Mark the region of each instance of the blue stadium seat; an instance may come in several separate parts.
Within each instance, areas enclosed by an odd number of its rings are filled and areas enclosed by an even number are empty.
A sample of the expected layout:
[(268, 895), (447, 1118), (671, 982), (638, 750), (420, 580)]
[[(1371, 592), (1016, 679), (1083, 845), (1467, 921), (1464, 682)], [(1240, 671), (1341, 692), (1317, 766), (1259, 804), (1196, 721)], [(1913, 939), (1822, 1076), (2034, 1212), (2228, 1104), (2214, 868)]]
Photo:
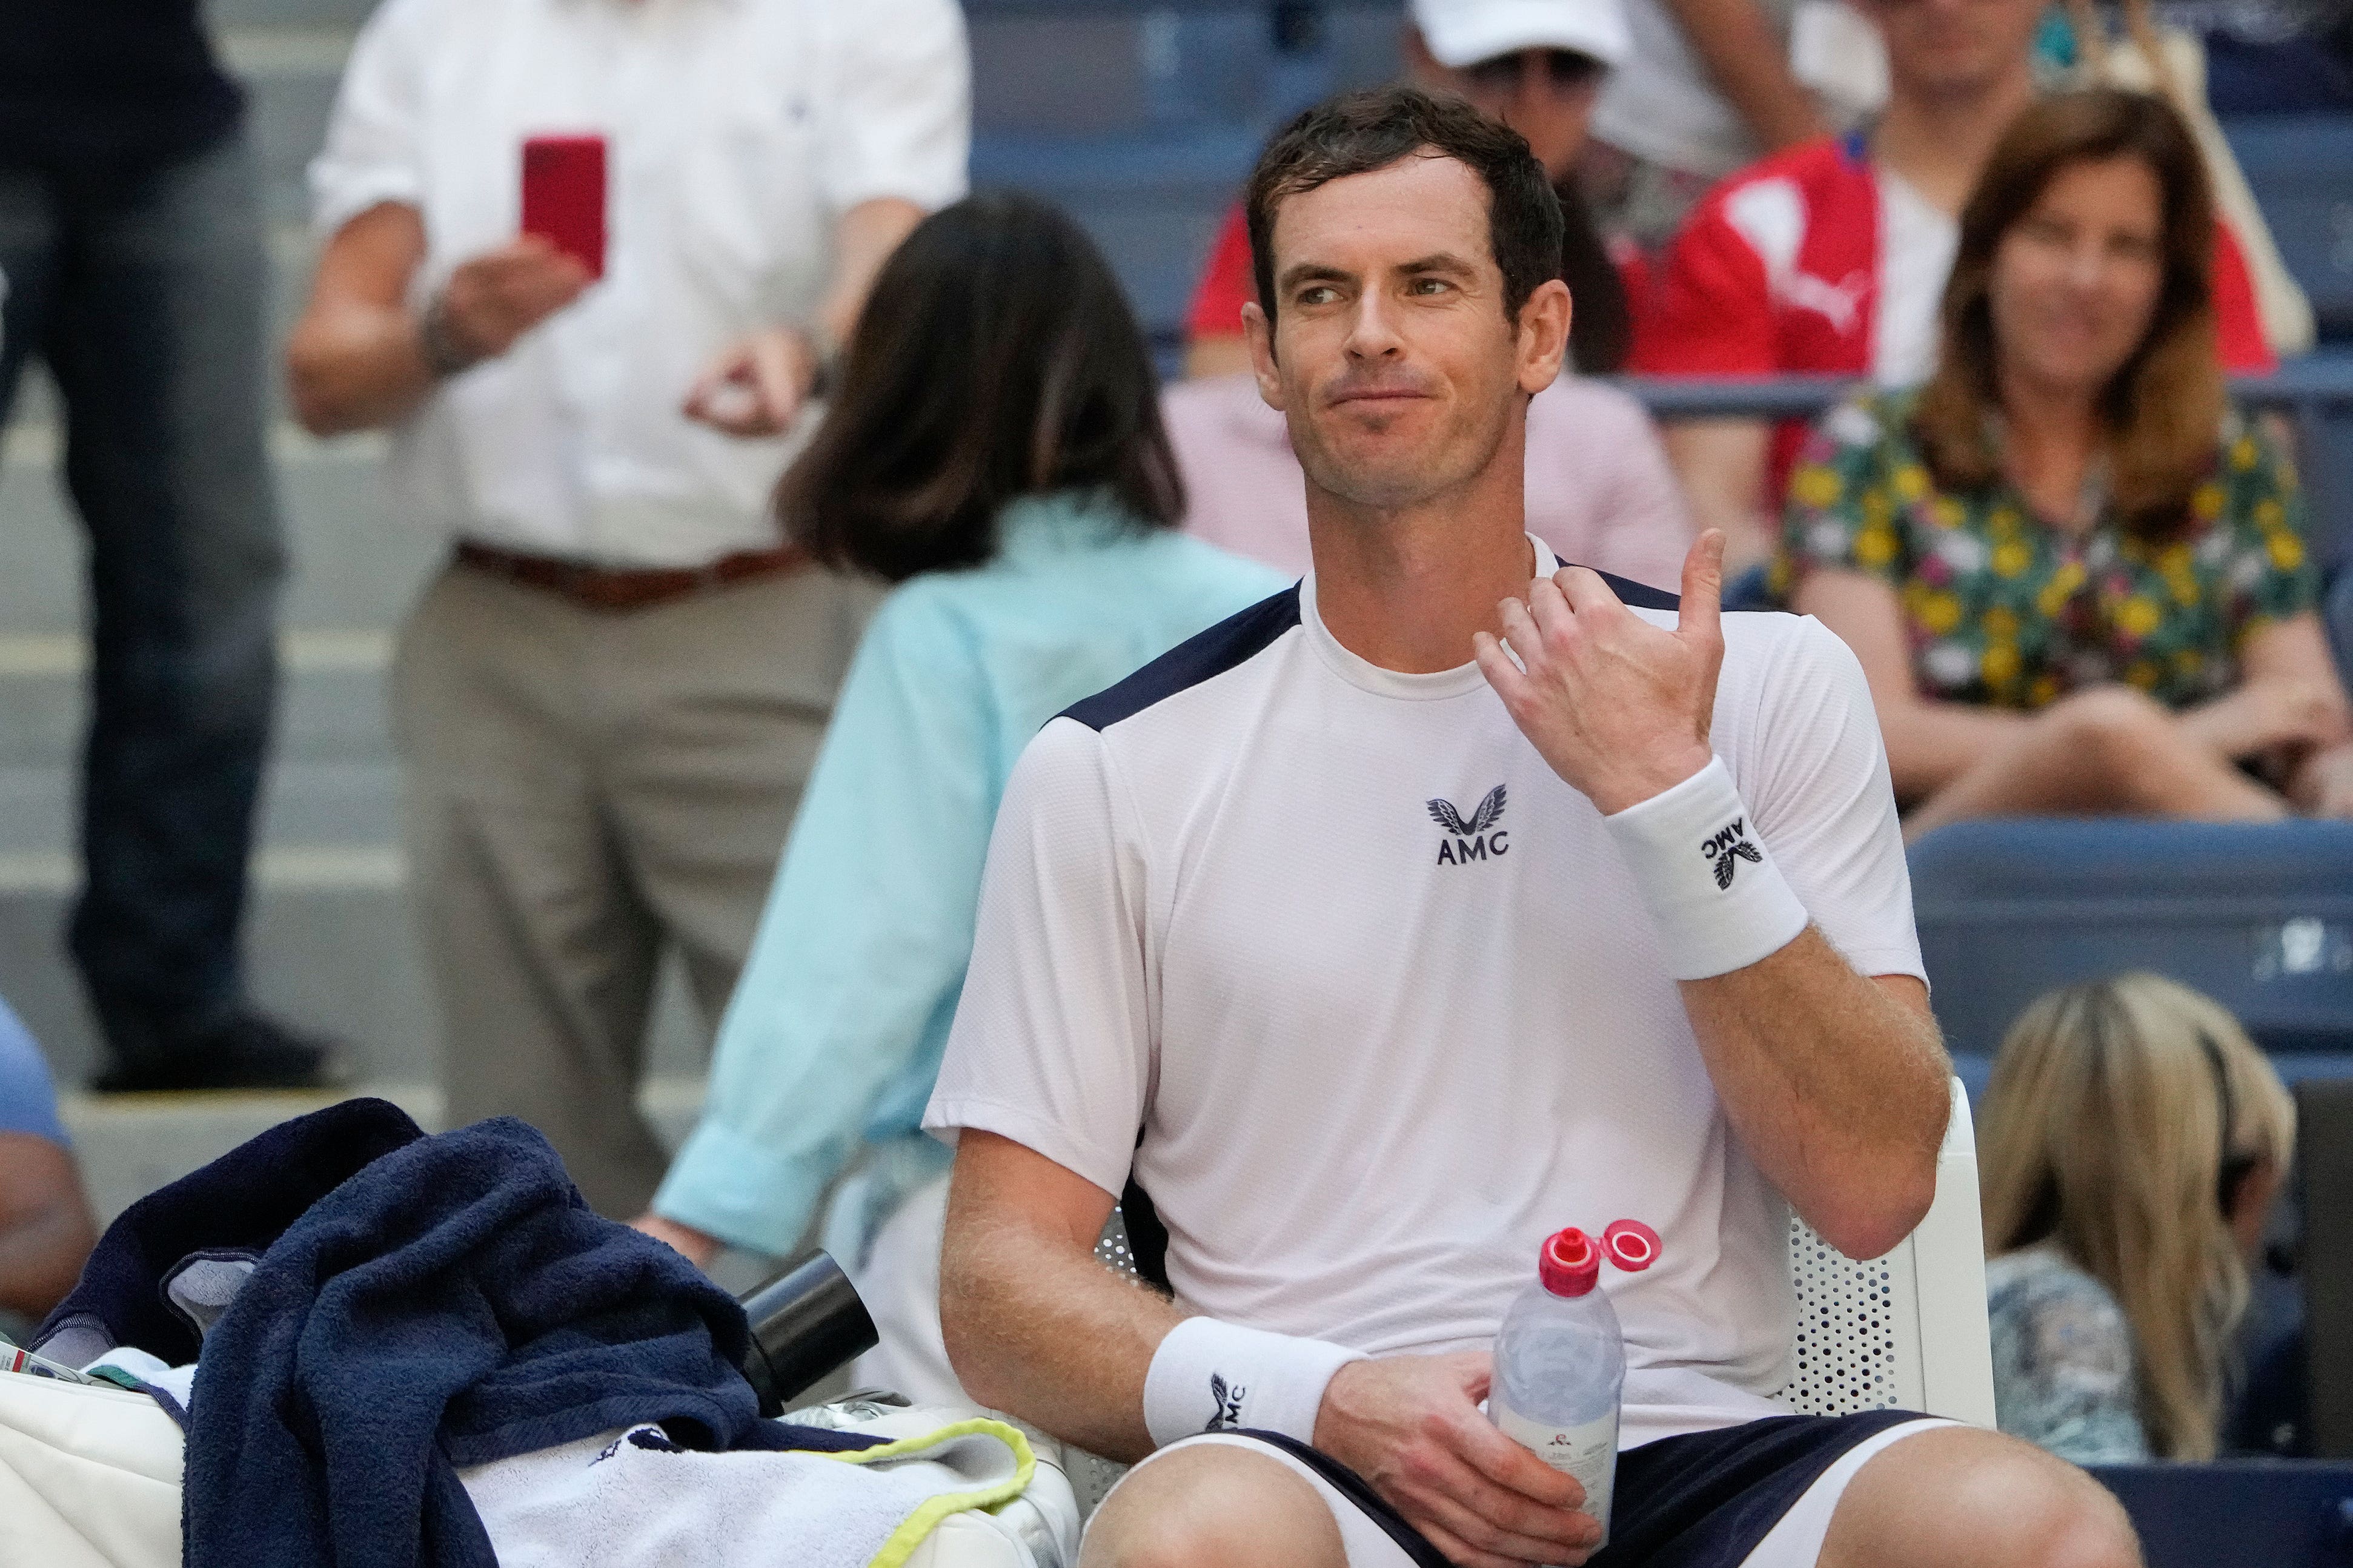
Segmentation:
[(1182, 330), (1192, 291), (1221, 220), (1256, 157), (1261, 139), (1254, 132), (1209, 130), (1087, 138), (1001, 133), (976, 135), (971, 171), (976, 186), (1018, 187), (1055, 202), (1086, 228), (1119, 277), (1147, 334), (1164, 342)]
[(1216, 231), (1268, 134), (1298, 109), (1334, 91), (1388, 79), (1398, 70), (1399, 7), (1383, 1), (1299, 9), (1286, 36), (1267, 0), (1231, 0), (1146, 9), (1096, 2), (1060, 8), (1026, 2), (970, 6), (976, 93), (972, 174), (975, 185), (1021, 188), (1053, 201), (1078, 220), (1103, 249), (1157, 347), (1172, 354), (1183, 335), (1187, 308)]
[(2107, 819), (1988, 819), (1954, 825), (1926, 837), (1910, 851), (1915, 912), (1936, 1012), (1973, 1100), (1981, 1095), (1989, 1058), (2010, 1024), (2031, 999), (2056, 986), (2144, 968), (2209, 993), (2243, 1019), (2287, 1079), (2353, 1076), (2353, 823), (2316, 822), (2230, 826)]
[(2140, 1536), (2147, 1568), (2338, 1568), (2353, 1560), (2353, 1464), (2318, 1461), (2234, 1461), (2211, 1464), (2154, 1464), (2093, 1468), (2091, 1474), (2120, 1499)]
[[(2282, 380), (2329, 390), (2303, 401), (2291, 411), (2309, 510), (2307, 539), (2324, 572), (2342, 574), (2353, 559), (2353, 404), (2334, 391), (2353, 363), (2353, 343), (2325, 344), (2307, 356), (2283, 368)], [(2353, 230), (2349, 230), (2344, 247), (2353, 259)]]
[(2349, 689), (2353, 689), (2353, 571), (2340, 570), (2323, 606), (2323, 617), (2340, 678)]
[(2221, 123), (2290, 271), (2311, 297), (2324, 337), (2353, 339), (2353, 114), (2240, 117)]

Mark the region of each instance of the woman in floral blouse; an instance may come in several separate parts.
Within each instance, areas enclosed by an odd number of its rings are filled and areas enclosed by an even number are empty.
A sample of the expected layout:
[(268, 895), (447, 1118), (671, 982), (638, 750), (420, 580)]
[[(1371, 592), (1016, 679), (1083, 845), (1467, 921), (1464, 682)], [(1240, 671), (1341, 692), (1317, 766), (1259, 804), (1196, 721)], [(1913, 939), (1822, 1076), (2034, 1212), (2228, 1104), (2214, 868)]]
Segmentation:
[(1943, 349), (1938, 374), (1918, 392), (1866, 395), (1824, 419), (1792, 476), (1778, 583), (1796, 609), (1819, 616), (1854, 648), (1870, 680), (1910, 833), (1974, 815), (2122, 811), (2217, 820), (2269, 820), (2295, 811), (2353, 816), (2353, 710), (2329, 661), (2293, 468), (2267, 437), (2226, 405), (2208, 292), (2212, 203), (2196, 149), (2175, 112), (2155, 98), (2098, 89), (2044, 99), (2007, 132), (1962, 220), (1958, 253), (1943, 303)]

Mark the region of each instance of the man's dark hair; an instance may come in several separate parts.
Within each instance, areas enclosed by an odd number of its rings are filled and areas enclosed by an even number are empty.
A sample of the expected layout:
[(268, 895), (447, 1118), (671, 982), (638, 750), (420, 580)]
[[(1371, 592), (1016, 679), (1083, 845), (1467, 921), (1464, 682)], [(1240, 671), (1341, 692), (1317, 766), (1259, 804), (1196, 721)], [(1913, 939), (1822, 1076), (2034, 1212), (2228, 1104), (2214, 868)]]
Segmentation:
[(1048, 203), (1010, 193), (975, 195), (930, 216), (909, 236), (881, 270), (847, 352), (838, 395), (808, 447), (778, 485), (776, 508), (789, 534), (821, 561), (900, 582), (919, 573), (981, 564), (996, 555), (999, 509), (1022, 495), (1064, 489), (1094, 489), (1116, 503), (1138, 527), (1175, 527), (1184, 512), (1184, 491), (1162, 422), (1150, 351), (1114, 276), (1082, 230)]
[(1412, 155), (1452, 157), (1477, 174), (1489, 191), (1491, 250), (1503, 277), (1504, 313), (1513, 321), (1538, 285), (1560, 276), (1563, 237), (1562, 210), (1543, 167), (1521, 136), (1456, 97), (1438, 96), (1409, 86), (1394, 85), (1339, 96), (1303, 111), (1269, 142), (1251, 174), (1244, 199), (1259, 300), (1271, 323), (1277, 314), (1272, 237), (1279, 203), (1340, 178), (1383, 169)]

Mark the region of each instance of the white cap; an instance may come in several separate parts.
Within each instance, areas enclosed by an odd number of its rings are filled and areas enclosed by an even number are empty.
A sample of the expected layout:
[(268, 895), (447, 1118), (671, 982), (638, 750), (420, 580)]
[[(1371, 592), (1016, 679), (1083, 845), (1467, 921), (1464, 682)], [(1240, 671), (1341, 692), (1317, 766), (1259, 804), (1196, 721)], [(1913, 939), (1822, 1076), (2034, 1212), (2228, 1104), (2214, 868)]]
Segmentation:
[(1621, 63), (1631, 50), (1630, 36), (1620, 0), (1412, 0), (1411, 14), (1433, 58), (1442, 66), (1456, 69), (1530, 48), (1558, 48), (1586, 54), (1612, 68)]

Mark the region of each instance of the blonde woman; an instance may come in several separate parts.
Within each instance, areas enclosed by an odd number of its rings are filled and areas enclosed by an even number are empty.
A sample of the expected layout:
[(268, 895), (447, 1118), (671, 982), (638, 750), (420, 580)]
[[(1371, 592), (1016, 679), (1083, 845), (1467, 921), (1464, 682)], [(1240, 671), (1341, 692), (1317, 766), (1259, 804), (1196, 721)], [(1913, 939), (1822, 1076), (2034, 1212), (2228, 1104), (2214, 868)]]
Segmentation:
[(2031, 1005), (2007, 1035), (1994, 1065), (1979, 1148), (1999, 1426), (2078, 1464), (2210, 1458), (2216, 1453), (2227, 1350), (2248, 1300), (2248, 1268), (2294, 1148), (2294, 1103), (2268, 1062), (2228, 1012), (2206, 996), (2153, 974), (2137, 973), (2050, 993)]

